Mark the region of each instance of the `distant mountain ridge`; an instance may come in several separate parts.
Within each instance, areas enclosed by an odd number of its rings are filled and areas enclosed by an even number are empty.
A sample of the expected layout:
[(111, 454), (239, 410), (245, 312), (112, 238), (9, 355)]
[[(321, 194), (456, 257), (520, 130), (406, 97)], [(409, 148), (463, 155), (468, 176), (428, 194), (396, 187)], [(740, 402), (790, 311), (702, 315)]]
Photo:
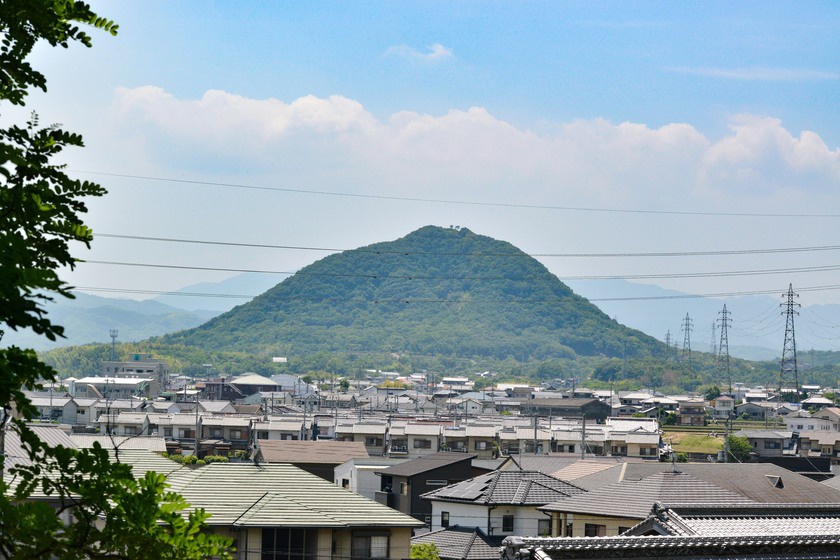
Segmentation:
[(186, 311), (152, 300), (137, 301), (128, 299), (106, 298), (84, 293), (75, 293), (75, 299), (58, 298), (46, 306), (51, 320), (56, 324), (64, 326), (66, 338), (52, 341), (28, 331), (18, 331), (10, 330), (3, 335), (2, 344), (6, 346), (16, 345), (41, 351), (65, 346), (78, 345), (94, 342), (110, 342), (110, 329), (118, 330), (118, 341), (138, 341), (170, 332), (186, 329), (202, 324), (216, 313), (205, 311)]
[(426, 226), (399, 239), (331, 255), (304, 268), (265, 293), (193, 329), (160, 337), (158, 342), (224, 350), (271, 351), (280, 356), (320, 351), (413, 353), (420, 355), (508, 358), (522, 361), (581, 356), (646, 356), (662, 354), (665, 345), (650, 336), (619, 324), (557, 279), (543, 265), (509, 243), (473, 233), (469, 229)]

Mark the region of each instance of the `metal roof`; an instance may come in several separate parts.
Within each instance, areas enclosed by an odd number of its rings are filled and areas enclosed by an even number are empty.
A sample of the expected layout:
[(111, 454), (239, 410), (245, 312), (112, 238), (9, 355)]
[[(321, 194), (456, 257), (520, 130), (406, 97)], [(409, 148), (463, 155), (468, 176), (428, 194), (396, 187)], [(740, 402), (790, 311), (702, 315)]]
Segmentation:
[(409, 477), (424, 473), (443, 467), (465, 461), (470, 462), (477, 455), (458, 452), (437, 452), (415, 458), (400, 464), (389, 467), (380, 471), (382, 474)]

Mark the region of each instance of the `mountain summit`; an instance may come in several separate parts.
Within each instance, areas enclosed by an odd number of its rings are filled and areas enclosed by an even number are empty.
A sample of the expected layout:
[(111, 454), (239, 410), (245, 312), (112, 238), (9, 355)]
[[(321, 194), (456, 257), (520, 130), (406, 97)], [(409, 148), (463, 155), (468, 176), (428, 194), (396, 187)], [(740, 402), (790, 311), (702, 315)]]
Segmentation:
[(525, 360), (600, 355), (629, 357), (658, 354), (665, 346), (651, 337), (618, 324), (585, 299), (578, 296), (536, 260), (509, 243), (473, 233), (468, 229), (427, 226), (396, 240), (331, 255), (309, 265), (250, 302), (221, 315), (199, 327), (163, 337), (161, 342), (192, 345), (206, 349), (263, 352), (270, 350), (277, 355), (299, 355), (322, 350), (340, 352), (404, 353), (427, 355)]

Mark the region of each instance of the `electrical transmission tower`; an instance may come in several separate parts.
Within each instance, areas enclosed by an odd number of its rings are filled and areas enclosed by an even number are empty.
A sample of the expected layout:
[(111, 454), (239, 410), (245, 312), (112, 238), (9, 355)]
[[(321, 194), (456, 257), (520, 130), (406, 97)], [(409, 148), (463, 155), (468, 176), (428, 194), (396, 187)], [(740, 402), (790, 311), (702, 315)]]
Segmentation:
[(795, 392), (795, 402), (799, 402), (799, 385), (797, 363), (794, 324), (794, 316), (798, 314), (795, 308), (800, 306), (794, 299), (799, 296), (792, 290), (792, 284), (790, 284), (787, 293), (782, 296), (786, 298), (786, 302), (779, 305), (785, 308), (786, 324), (784, 343), (781, 361), (779, 384), (779, 395), (782, 396), (782, 389), (789, 387), (792, 381)]
[(718, 367), (723, 370), (728, 386), (728, 394), (732, 395), (732, 384), (730, 370), (730, 358), (728, 344), (728, 328), (731, 324), (732, 319), (730, 318), (725, 303), (723, 309), (719, 314), (721, 315), (719, 321), (721, 328), (720, 341), (718, 357)]
[(117, 358), (116, 353), (115, 345), (118, 334), (118, 330), (112, 328), (109, 332), (111, 340), (111, 361), (116, 361)]
[(671, 334), (669, 329), (666, 333), (665, 341), (666, 347), (666, 351), (667, 361), (670, 362), (672, 361), (671, 346)]
[(681, 360), (687, 363), (690, 371), (692, 368), (690, 334), (693, 327), (693, 322), (688, 313), (687, 314), (683, 321), (681, 329), (683, 331), (684, 337)]

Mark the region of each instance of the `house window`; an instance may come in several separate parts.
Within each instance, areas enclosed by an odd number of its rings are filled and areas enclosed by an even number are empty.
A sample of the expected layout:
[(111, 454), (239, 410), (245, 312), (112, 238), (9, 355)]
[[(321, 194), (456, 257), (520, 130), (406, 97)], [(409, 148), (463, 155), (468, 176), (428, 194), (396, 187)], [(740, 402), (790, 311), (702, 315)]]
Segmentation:
[(164, 437), (172, 437), (173, 431), (171, 427), (166, 427), (163, 429), (163, 433)]
[(262, 534), (260, 560), (315, 560), (317, 556), (317, 548), (318, 536), (317, 529), (264, 528)]
[(389, 534), (385, 532), (358, 532), (353, 534), (351, 559), (381, 558), (389, 558)]
[(584, 536), (589, 537), (601, 537), (606, 536), (606, 525), (591, 524), (587, 523), (585, 526)]
[(550, 536), (551, 524), (551, 519), (538, 519), (538, 536), (545, 537)]
[(370, 447), (381, 447), (383, 444), (383, 440), (382, 438), (372, 437), (366, 437), (365, 440), (365, 446)]
[(233, 440), (239, 440), (243, 439), (242, 434), (242, 430), (240, 429), (231, 429), (230, 432), (230, 438)]
[(513, 532), (514, 528), (514, 515), (502, 515), (502, 532)]
[(268, 431), (258, 431), (257, 434), (257, 439), (269, 439), (269, 435)]
[(618, 534), (620, 535), (629, 530), (631, 528), (629, 527), (619, 526), (618, 529)]
[(400, 482), (400, 494), (403, 495), (408, 495), (408, 484), (405, 482)]
[(487, 442), (485, 441), (476, 441), (475, 444), (475, 450), (486, 450), (487, 448)]
[(181, 428), (183, 429), (179, 429), (179, 437), (182, 438), (194, 438), (195, 436), (195, 431), (192, 429), (185, 429)]
[(210, 427), (209, 432), (210, 437), (217, 437), (221, 438), (222, 436), (222, 429), (220, 428), (211, 428)]
[(426, 485), (429, 486), (444, 486), (448, 485), (448, 481), (447, 480), (437, 479), (428, 479), (430, 480), (426, 480)]
[(127, 435), (133, 435), (137, 434), (137, 428), (134, 426), (125, 426), (124, 429), (124, 434)]
[(442, 511), (441, 514), (441, 527), (444, 528), (450, 527), (449, 526), (450, 519), (449, 512), (446, 511)]
[(781, 445), (778, 441), (765, 441), (764, 444), (764, 448), (767, 449), (778, 449), (782, 446)]
[(343, 489), (349, 490), (350, 488), (350, 480), (345, 478), (342, 478), (342, 482), (341, 485)]
[(414, 439), (413, 447), (416, 449), (431, 449), (431, 440), (427, 439)]

